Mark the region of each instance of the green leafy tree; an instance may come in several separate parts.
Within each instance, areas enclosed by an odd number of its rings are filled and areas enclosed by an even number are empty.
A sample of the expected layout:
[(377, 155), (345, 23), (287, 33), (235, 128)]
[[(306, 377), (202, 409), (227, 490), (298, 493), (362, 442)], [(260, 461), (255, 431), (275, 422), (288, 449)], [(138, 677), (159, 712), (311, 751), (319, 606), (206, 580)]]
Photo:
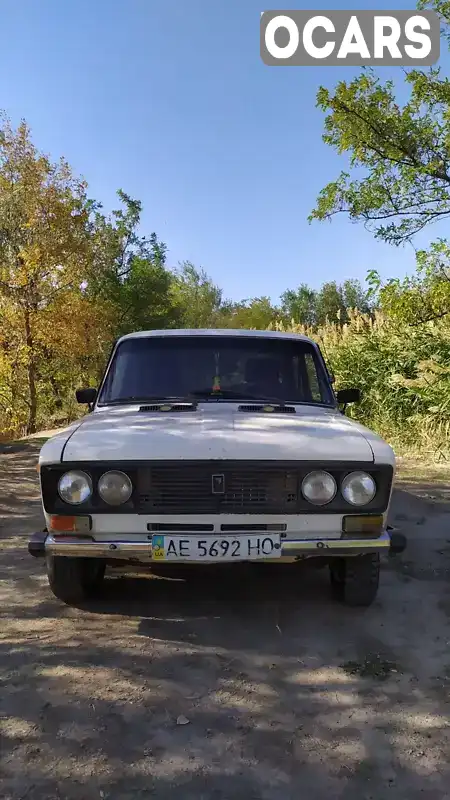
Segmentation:
[(383, 284), (378, 273), (374, 270), (369, 273), (369, 281), (371, 285), (373, 295), (377, 296), (379, 304), (383, 311), (391, 317), (414, 326), (441, 319), (450, 312), (450, 249), (446, 241), (441, 239), (431, 244), (429, 250), (419, 250), (416, 255), (416, 273), (403, 279), (391, 278)]
[(355, 279), (346, 279), (341, 287), (342, 300), (345, 308), (347, 317), (350, 310), (356, 310), (366, 314), (373, 312), (373, 302), (371, 302), (369, 293), (367, 289), (364, 289), (359, 280)]
[(184, 261), (174, 273), (171, 291), (173, 303), (180, 323), (184, 328), (208, 328), (215, 324), (222, 302), (222, 290), (214, 284), (203, 269), (198, 269), (190, 261)]
[(309, 287), (305, 284), (301, 284), (297, 289), (286, 290), (281, 296), (281, 312), (283, 316), (290, 323), (292, 320), (297, 325), (311, 326), (315, 325), (317, 320), (317, 292)]
[(91, 274), (87, 287), (88, 295), (109, 304), (112, 323), (112, 335), (117, 336), (136, 330), (173, 327), (178, 317), (172, 301), (171, 291), (173, 282), (173, 275), (166, 267), (167, 246), (153, 233), (148, 237), (140, 235), (139, 231), (142, 209), (141, 203), (120, 190), (118, 195), (123, 207), (113, 211), (111, 216), (105, 217), (96, 205), (92, 223), (93, 255)]
[(450, 212), (450, 136), (448, 130), (450, 115), (450, 81), (436, 69), (426, 74), (415, 69), (406, 75), (405, 81), (410, 93), (409, 99), (401, 108), (398, 104), (393, 81), (384, 82), (369, 70), (350, 82), (341, 81), (333, 92), (323, 87), (318, 91), (318, 106), (326, 113), (324, 141), (339, 153), (348, 155), (351, 172), (344, 171), (321, 191), (317, 205), (309, 218), (322, 220), (339, 213), (347, 214), (351, 220), (363, 222), (378, 238), (394, 244), (401, 244), (434, 221), (446, 219)]
[[(379, 239), (395, 245), (403, 244), (432, 223), (446, 221), (450, 213), (450, 81), (439, 68), (426, 71), (412, 70), (403, 77), (408, 96), (403, 106), (399, 103), (393, 81), (384, 82), (369, 69), (350, 82), (342, 81), (331, 91), (321, 86), (317, 96), (317, 104), (325, 113), (324, 141), (347, 159), (350, 166), (322, 189), (310, 218), (322, 220), (344, 213), (353, 221), (362, 223)], [(392, 278), (384, 286), (375, 270), (368, 272), (372, 302), (377, 300), (386, 312), (414, 325), (444, 316), (450, 311), (449, 246), (445, 239), (438, 239), (428, 251), (418, 251), (416, 274), (402, 281)], [(449, 37), (450, 3), (445, 0), (418, 4), (423, 8), (435, 8), (441, 17), (444, 36)]]
[(346, 318), (346, 311), (342, 289), (335, 281), (331, 281), (324, 284), (318, 292), (316, 306), (316, 324), (323, 325), (326, 321), (335, 322), (345, 322)]
[(350, 311), (355, 310), (365, 313), (371, 312), (371, 305), (368, 295), (368, 291), (363, 289), (360, 282), (355, 279), (348, 279), (340, 286), (334, 281), (323, 284), (319, 290), (313, 290), (305, 284), (300, 285), (297, 290), (287, 290), (281, 296), (281, 315), (288, 324), (293, 323), (299, 325), (315, 328), (326, 321), (344, 323), (348, 321)]
[(282, 317), (280, 310), (272, 304), (270, 298), (266, 296), (246, 300), (230, 305), (221, 316), (221, 326), (228, 328), (240, 328), (260, 330), (266, 330), (278, 320)]

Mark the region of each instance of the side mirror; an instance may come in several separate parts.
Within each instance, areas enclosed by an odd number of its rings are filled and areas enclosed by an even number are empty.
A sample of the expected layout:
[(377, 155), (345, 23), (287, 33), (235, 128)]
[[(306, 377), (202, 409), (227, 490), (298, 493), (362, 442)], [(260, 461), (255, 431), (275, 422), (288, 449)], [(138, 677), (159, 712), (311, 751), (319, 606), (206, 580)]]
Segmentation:
[(351, 403), (356, 403), (360, 402), (361, 398), (361, 393), (359, 389), (355, 388), (351, 389), (344, 389), (337, 391), (336, 396), (338, 404), (344, 404), (345, 406)]
[(97, 395), (97, 390), (94, 388), (88, 388), (76, 390), (76, 398), (78, 403), (82, 404), (86, 404), (90, 406), (95, 402)]

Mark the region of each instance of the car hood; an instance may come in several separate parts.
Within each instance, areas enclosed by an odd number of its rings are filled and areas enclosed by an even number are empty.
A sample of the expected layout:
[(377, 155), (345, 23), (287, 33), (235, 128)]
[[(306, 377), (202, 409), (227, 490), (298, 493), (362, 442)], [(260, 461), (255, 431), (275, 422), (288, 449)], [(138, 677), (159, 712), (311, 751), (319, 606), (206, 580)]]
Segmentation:
[(393, 462), (392, 449), (376, 435), (333, 409), (313, 408), (309, 406), (297, 406), (297, 414), (238, 412), (236, 404), (200, 404), (196, 412), (140, 412), (137, 407), (117, 408), (93, 412), (43, 446), (40, 463), (84, 461), (159, 460), (194, 459), (341, 461), (373, 462), (374, 460)]

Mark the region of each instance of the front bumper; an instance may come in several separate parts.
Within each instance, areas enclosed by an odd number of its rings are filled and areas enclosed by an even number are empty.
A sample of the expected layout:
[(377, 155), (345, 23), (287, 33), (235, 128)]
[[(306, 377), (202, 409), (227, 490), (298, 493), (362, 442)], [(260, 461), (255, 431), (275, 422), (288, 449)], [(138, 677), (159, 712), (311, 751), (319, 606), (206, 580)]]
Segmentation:
[[(105, 541), (95, 541), (86, 537), (68, 536), (58, 536), (45, 532), (38, 532), (29, 539), (28, 552), (35, 557), (43, 557), (47, 555), (60, 556), (85, 557), (136, 562), (148, 564), (154, 563), (152, 559), (152, 547), (150, 541), (127, 541), (123, 540)], [(379, 538), (373, 539), (366, 538), (324, 539), (296, 539), (282, 542), (281, 558), (301, 558), (314, 556), (318, 557), (355, 556), (367, 553), (386, 552), (392, 554), (402, 552), (406, 546), (405, 536), (389, 527)]]

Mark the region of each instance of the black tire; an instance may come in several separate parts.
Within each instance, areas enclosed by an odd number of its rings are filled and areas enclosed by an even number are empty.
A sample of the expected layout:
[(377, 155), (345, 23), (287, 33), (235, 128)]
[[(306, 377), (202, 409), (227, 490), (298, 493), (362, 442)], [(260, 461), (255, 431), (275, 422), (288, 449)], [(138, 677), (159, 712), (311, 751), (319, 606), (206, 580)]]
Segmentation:
[(67, 604), (75, 604), (88, 599), (96, 594), (102, 584), (105, 572), (106, 564), (103, 560), (80, 557), (82, 558), (48, 555), (46, 559), (47, 573), (49, 585), (55, 597)]
[(349, 606), (356, 607), (369, 607), (376, 598), (379, 584), (380, 564), (380, 558), (378, 553), (359, 556), (334, 559), (330, 565), (330, 575), (332, 591), (335, 599)]

